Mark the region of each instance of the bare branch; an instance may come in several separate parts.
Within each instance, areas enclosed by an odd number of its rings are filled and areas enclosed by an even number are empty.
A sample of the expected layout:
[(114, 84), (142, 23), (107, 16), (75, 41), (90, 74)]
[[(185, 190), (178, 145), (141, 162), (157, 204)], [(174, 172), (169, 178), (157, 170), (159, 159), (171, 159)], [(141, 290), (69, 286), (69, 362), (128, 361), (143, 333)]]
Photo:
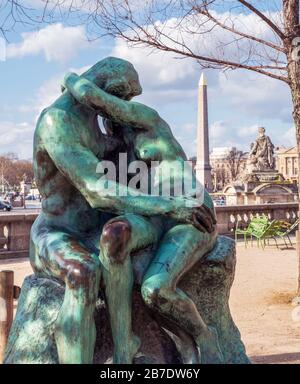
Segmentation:
[[(236, 69), (245, 69), (261, 74), (265, 75), (270, 77), (284, 82), (289, 84), (289, 80), (287, 76), (282, 76), (265, 70), (267, 69), (286, 70), (286, 67), (268, 66), (259, 65), (255, 66), (245, 64), (228, 60), (215, 58), (196, 54), (186, 50), (187, 51), (180, 50), (173, 47), (170, 47), (156, 41), (151, 41), (145, 40), (141, 38), (132, 38), (125, 36), (126, 40), (136, 44), (143, 44), (146, 46), (151, 46), (159, 50), (163, 51), (172, 52), (177, 54), (181, 56), (188, 57), (196, 59), (199, 63), (207, 68), (215, 68)], [(125, 35), (123, 34), (122, 35), (121, 37)]]
[[(233, 19), (229, 18), (225, 19), (216, 12), (216, 5), (220, 5), (222, 10), (221, 15), (226, 11), (233, 15), (236, 7), (226, 8), (221, 1), (213, 0), (170, 0), (162, 2), (155, 0), (149, 0), (139, 6), (132, 0), (97, 0), (93, 1), (85, 0), (43, 0), (44, 5), (40, 19), (44, 23), (49, 16), (62, 18), (80, 12), (79, 20), (89, 28), (94, 26), (98, 37), (108, 35), (121, 38), (134, 46), (142, 45), (154, 50), (159, 50), (173, 53), (180, 57), (194, 58), (204, 67), (224, 69), (245, 69), (289, 83), (287, 75), (286, 46), (248, 32), (238, 27)], [(266, 23), (276, 35), (278, 39), (284, 40), (285, 35), (276, 24), (254, 5), (245, 0), (238, 0), (237, 3), (246, 8)], [(21, 11), (24, 19), (29, 14), (27, 21), (36, 21), (27, 9), (23, 7), (22, 2), (17, 0), (6, 0), (12, 6), (11, 15), (15, 22), (20, 22)], [(196, 36), (206, 36), (215, 37), (215, 51), (198, 50), (198, 45), (194, 43)], [(224, 34), (219, 33), (218, 28), (224, 30)], [(18, 8), (18, 15), (14, 14)]]
[(241, 32), (234, 28), (234, 26), (230, 27), (224, 23), (223, 23), (215, 18), (207, 9), (203, 10), (200, 8), (198, 8), (199, 13), (200, 13), (206, 16), (217, 25), (222, 28), (239, 36), (256, 42), (267, 46), (280, 52), (285, 53), (285, 48), (278, 45), (274, 44), (273, 43), (246, 33)]
[(284, 41), (285, 35), (276, 24), (275, 24), (267, 17), (255, 7), (251, 4), (248, 2), (244, 0), (238, 0), (239, 4), (240, 3), (250, 10), (262, 19), (266, 24), (270, 26), (273, 31)]

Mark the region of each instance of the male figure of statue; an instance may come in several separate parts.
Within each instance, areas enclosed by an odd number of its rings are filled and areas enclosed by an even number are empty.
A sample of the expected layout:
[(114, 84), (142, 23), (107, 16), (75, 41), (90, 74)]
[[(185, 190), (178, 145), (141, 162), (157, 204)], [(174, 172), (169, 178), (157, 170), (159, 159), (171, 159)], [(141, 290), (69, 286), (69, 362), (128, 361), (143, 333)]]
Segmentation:
[[(113, 137), (107, 137), (100, 132), (97, 122), (98, 111), (78, 102), (67, 90), (49, 107), (42, 112), (37, 123), (34, 139), (34, 171), (38, 187), (43, 197), (42, 211), (31, 229), (31, 240), (30, 261), (36, 274), (56, 279), (65, 284), (65, 297), (57, 320), (55, 336), (60, 363), (92, 363), (95, 339), (94, 309), (99, 287), (101, 271), (98, 247), (100, 234), (103, 233), (101, 242), (107, 247), (108, 257), (122, 259), (122, 250), (127, 250), (129, 238), (132, 247), (142, 247), (148, 245), (149, 240), (140, 235), (141, 231), (136, 235), (126, 221), (119, 220), (106, 224), (108, 220), (115, 216), (130, 213), (148, 217), (165, 214), (177, 220), (191, 223), (200, 221), (204, 213), (200, 208), (186, 208), (184, 199), (145, 195), (133, 196), (126, 186), (118, 186), (126, 190), (118, 196), (111, 196), (99, 187), (96, 169), (100, 160), (108, 158), (121, 150)], [(124, 60), (113, 58), (108, 58), (99, 62), (82, 75), (107, 92), (125, 100), (129, 100), (141, 92), (138, 76), (132, 65)], [(127, 340), (126, 345), (130, 350), (124, 354), (132, 358), (138, 348), (138, 344), (131, 332), (131, 312), (127, 311), (128, 319), (124, 319), (125, 327), (119, 329), (119, 339)], [(120, 284), (125, 286), (129, 283), (120, 278)]]
[[(169, 218), (167, 214), (151, 218), (144, 217), (137, 214), (126, 214), (110, 220), (102, 236), (100, 257), (104, 267), (104, 277), (115, 348), (114, 361), (124, 363), (132, 361), (135, 348), (126, 347), (129, 338), (123, 338), (120, 329), (129, 329), (131, 321), (129, 310), (132, 291), (132, 275), (130, 254), (145, 244), (157, 245), (154, 257), (144, 276), (142, 287), (144, 302), (169, 322), (164, 326), (175, 332), (182, 339), (182, 331), (191, 336), (197, 347), (214, 362), (222, 362), (222, 355), (219, 348), (216, 331), (206, 325), (192, 300), (182, 291), (177, 286), (178, 281), (196, 262), (214, 247), (216, 237), (215, 214), (213, 204), (209, 194), (205, 191), (201, 202), (203, 215), (193, 222), (186, 218)], [(128, 148), (134, 148), (136, 158), (148, 164), (153, 160), (170, 167), (175, 162), (179, 165), (179, 169), (183, 168), (186, 156), (183, 150), (174, 137), (168, 124), (152, 109), (143, 104), (121, 99), (107, 93), (92, 82), (73, 74), (65, 76), (65, 86), (77, 100), (111, 119), (110, 130), (115, 135), (123, 135)], [(184, 336), (185, 361), (200, 362), (196, 352), (193, 357), (191, 345)], [(182, 172), (174, 173), (175, 184), (185, 184), (188, 175), (182, 176)], [(119, 237), (126, 237), (127, 241), (121, 248), (117, 246)], [(115, 239), (113, 247), (108, 242), (113, 236)], [(133, 336), (131, 346), (137, 340)], [(107, 228), (116, 228), (107, 233)]]

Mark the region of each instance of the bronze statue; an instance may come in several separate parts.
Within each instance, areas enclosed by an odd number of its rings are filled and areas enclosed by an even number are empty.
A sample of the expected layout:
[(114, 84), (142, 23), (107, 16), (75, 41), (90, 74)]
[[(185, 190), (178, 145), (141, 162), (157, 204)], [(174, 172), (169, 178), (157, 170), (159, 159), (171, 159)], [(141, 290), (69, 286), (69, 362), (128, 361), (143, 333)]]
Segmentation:
[[(232, 320), (228, 305), (229, 291), (233, 280), (235, 260), (235, 249), (231, 239), (217, 238), (216, 219), (212, 199), (201, 186), (201, 197), (186, 185), (185, 171), (186, 155), (174, 137), (169, 126), (156, 111), (131, 99), (141, 93), (138, 74), (128, 61), (110, 57), (97, 63), (82, 75), (69, 74), (65, 77), (61, 96), (40, 114), (34, 137), (34, 168), (37, 185), (43, 197), (42, 210), (31, 230), (30, 260), (36, 276), (25, 279), (15, 319), (8, 344), (5, 362), (28, 362), (93, 363), (96, 335), (94, 315), (98, 294), (107, 301), (113, 342), (113, 362), (118, 363), (132, 363), (140, 347), (140, 339), (133, 332), (132, 296), (135, 275), (140, 301), (158, 324), (158, 329), (165, 328), (180, 340), (178, 350), (184, 363), (248, 362), (239, 333)], [(140, 162), (144, 163), (147, 175), (153, 163), (166, 166), (180, 164), (173, 173), (170, 194), (164, 194), (164, 177), (158, 177), (158, 194), (151, 194), (148, 188), (138, 190), (132, 187), (135, 176), (128, 183), (124, 182), (121, 171), (117, 176), (105, 171), (105, 164), (117, 164), (121, 153), (126, 153), (129, 163)], [(29, 340), (28, 331), (35, 328), (39, 340)], [(99, 129), (98, 115), (103, 118), (105, 133)], [(194, 173), (186, 179), (197, 186)], [(30, 297), (35, 297), (40, 308), (35, 308)], [(140, 251), (144, 252), (142, 264), (137, 259)], [(139, 275), (133, 273), (133, 258)], [(175, 194), (178, 185), (183, 191)], [(49, 294), (44, 289), (49, 286)]]
[[(37, 124), (34, 143), (34, 165), (37, 184), (44, 197), (42, 212), (32, 228), (32, 241), (31, 262), (36, 274), (62, 280), (66, 283), (65, 299), (57, 321), (56, 340), (60, 362), (86, 363), (92, 361), (95, 336), (93, 313), (99, 285), (101, 270), (97, 246), (101, 232), (100, 256), (103, 266), (115, 346), (115, 362), (131, 363), (140, 345), (131, 328), (131, 310), (130, 306), (132, 283), (130, 253), (135, 249), (159, 242), (158, 250), (144, 278), (142, 289), (145, 300), (148, 304), (194, 337), (199, 348), (206, 348), (221, 362), (216, 333), (206, 326), (194, 305), (187, 296), (176, 288), (176, 283), (183, 273), (214, 246), (216, 236), (214, 211), (210, 197), (207, 193), (204, 206), (188, 209), (183, 198), (143, 195), (132, 197), (129, 190), (124, 196), (106, 196), (104, 191), (97, 189), (98, 176), (96, 172), (98, 161), (109, 158), (110, 153), (117, 150), (118, 143), (100, 133), (96, 120), (98, 115), (106, 117), (117, 123), (129, 125), (138, 137), (135, 141), (135, 152), (156, 159), (186, 159), (185, 155), (166, 124), (155, 111), (143, 105), (128, 100), (141, 92), (137, 74), (131, 64), (120, 59), (108, 58), (98, 63), (85, 73), (72, 85), (71, 80), (77, 80), (75, 76), (69, 76), (65, 83), (67, 90), (48, 108), (42, 112)], [(119, 185), (123, 189), (128, 187)]]

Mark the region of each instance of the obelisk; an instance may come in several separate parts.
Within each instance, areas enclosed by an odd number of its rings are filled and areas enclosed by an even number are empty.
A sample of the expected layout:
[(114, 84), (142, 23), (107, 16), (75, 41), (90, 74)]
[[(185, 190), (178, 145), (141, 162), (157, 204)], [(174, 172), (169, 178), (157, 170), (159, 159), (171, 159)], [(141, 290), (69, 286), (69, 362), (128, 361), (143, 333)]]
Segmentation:
[(209, 161), (209, 142), (208, 119), (208, 110), (207, 89), (207, 85), (206, 80), (202, 72), (199, 83), (198, 94), (198, 110), (197, 133), (197, 155), (196, 172), (197, 178), (202, 185), (210, 192), (212, 191), (212, 186), (211, 167)]

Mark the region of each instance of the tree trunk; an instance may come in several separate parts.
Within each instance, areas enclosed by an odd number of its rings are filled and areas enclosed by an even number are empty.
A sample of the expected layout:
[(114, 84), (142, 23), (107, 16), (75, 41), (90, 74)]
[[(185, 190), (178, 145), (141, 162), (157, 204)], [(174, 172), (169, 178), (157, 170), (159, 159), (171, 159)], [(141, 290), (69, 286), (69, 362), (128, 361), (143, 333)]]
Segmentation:
[[(299, 0), (283, 0), (283, 9), (285, 33), (284, 46), (285, 46), (288, 63), (288, 74), (293, 104), (293, 117), (295, 125), (298, 159), (298, 187), (299, 209), (298, 213), (300, 216), (300, 55), (295, 57), (296, 42), (295, 39), (300, 37), (299, 12)], [(298, 242), (300, 238), (300, 234), (298, 229), (297, 240), (297, 248), (299, 264), (298, 283), (298, 296), (300, 296), (300, 245)]]
[[(294, 107), (294, 119), (296, 134), (297, 145), (298, 163), (297, 169), (298, 175), (298, 198), (299, 202), (298, 217), (300, 217), (300, 104), (299, 106), (300, 98), (300, 87), (297, 88), (299, 89), (295, 92), (296, 94), (293, 98), (294, 100), (294, 97), (298, 99), (298, 105), (296, 105), (293, 99)], [(299, 225), (297, 230), (296, 237), (296, 247), (298, 259), (298, 283), (297, 296), (299, 296), (300, 298), (300, 234)]]

